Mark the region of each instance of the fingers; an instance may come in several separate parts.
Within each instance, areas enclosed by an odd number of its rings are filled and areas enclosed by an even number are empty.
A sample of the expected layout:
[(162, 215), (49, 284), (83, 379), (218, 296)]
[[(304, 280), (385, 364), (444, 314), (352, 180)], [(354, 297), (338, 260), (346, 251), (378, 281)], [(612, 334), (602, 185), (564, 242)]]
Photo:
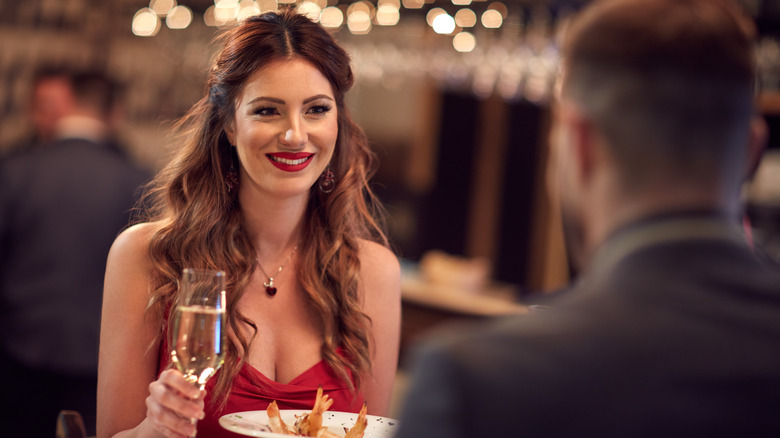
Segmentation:
[(147, 408), (147, 417), (155, 429), (168, 438), (190, 437), (195, 435), (197, 420), (204, 417), (204, 391), (186, 381), (178, 371), (172, 370), (167, 370), (160, 374), (160, 379), (149, 384), (149, 395), (146, 400)]
[(172, 369), (167, 369), (161, 373), (158, 381), (176, 390), (186, 397), (192, 399), (196, 399), (201, 395), (201, 391), (198, 387), (187, 381), (179, 371)]

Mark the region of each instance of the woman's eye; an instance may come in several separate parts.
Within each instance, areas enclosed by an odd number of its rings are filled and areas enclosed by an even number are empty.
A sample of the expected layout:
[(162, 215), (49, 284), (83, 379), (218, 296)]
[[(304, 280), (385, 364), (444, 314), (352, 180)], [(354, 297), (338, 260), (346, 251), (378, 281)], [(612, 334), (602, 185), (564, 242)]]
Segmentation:
[(261, 116), (268, 116), (277, 115), (278, 113), (277, 109), (273, 107), (262, 107), (254, 110), (254, 113)]
[(308, 113), (313, 114), (322, 114), (326, 113), (331, 110), (331, 107), (326, 105), (318, 105), (311, 107), (308, 111)]

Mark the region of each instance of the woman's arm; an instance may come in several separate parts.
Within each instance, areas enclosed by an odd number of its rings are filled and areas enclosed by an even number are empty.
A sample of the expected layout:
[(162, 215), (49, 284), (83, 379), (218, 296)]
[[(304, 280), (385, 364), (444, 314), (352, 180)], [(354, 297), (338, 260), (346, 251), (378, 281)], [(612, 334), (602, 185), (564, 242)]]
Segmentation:
[(390, 250), (376, 243), (365, 241), (360, 246), (361, 273), (360, 271), (361, 295), (363, 299), (363, 310), (371, 319), (372, 363), (372, 375), (365, 378), (362, 385), (369, 413), (373, 415), (388, 416), (397, 368), (400, 338), (401, 310), (400, 277), (400, 268), (398, 260)]
[[(97, 404), (97, 437), (104, 438), (115, 436), (138, 437), (177, 437), (194, 435), (194, 424), (173, 412), (188, 413), (191, 418), (202, 415), (202, 400), (197, 389), (183, 379), (179, 373), (167, 371), (157, 380), (159, 345), (151, 346), (161, 322), (151, 313), (145, 311), (149, 301), (151, 264), (147, 254), (149, 242), (154, 229), (152, 224), (141, 224), (130, 228), (118, 236), (109, 253), (105, 278), (100, 343)], [(182, 393), (197, 400), (182, 397)]]

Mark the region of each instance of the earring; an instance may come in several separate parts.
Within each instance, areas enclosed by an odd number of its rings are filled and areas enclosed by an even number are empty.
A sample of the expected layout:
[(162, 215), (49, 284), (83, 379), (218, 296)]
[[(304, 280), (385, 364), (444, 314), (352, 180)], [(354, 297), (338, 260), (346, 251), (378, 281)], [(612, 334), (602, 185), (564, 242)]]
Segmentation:
[(332, 192), (335, 186), (335, 177), (329, 165), (328, 165), (325, 170), (322, 174), (319, 180), (318, 184), (320, 191), (324, 193), (328, 193)]
[(232, 193), (238, 186), (239, 182), (238, 173), (233, 162), (232, 162), (228, 171), (225, 176), (225, 182), (227, 187), (228, 193)]

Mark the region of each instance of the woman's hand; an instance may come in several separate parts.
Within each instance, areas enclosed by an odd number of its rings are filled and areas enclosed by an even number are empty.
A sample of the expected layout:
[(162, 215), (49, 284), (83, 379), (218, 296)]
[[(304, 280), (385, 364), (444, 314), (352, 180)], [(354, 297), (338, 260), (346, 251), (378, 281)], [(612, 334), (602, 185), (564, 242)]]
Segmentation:
[(204, 398), (205, 392), (186, 380), (178, 370), (169, 369), (162, 372), (160, 378), (149, 385), (149, 395), (146, 399), (147, 411), (147, 419), (156, 431), (169, 438), (182, 438), (195, 436), (197, 420), (204, 418)]

